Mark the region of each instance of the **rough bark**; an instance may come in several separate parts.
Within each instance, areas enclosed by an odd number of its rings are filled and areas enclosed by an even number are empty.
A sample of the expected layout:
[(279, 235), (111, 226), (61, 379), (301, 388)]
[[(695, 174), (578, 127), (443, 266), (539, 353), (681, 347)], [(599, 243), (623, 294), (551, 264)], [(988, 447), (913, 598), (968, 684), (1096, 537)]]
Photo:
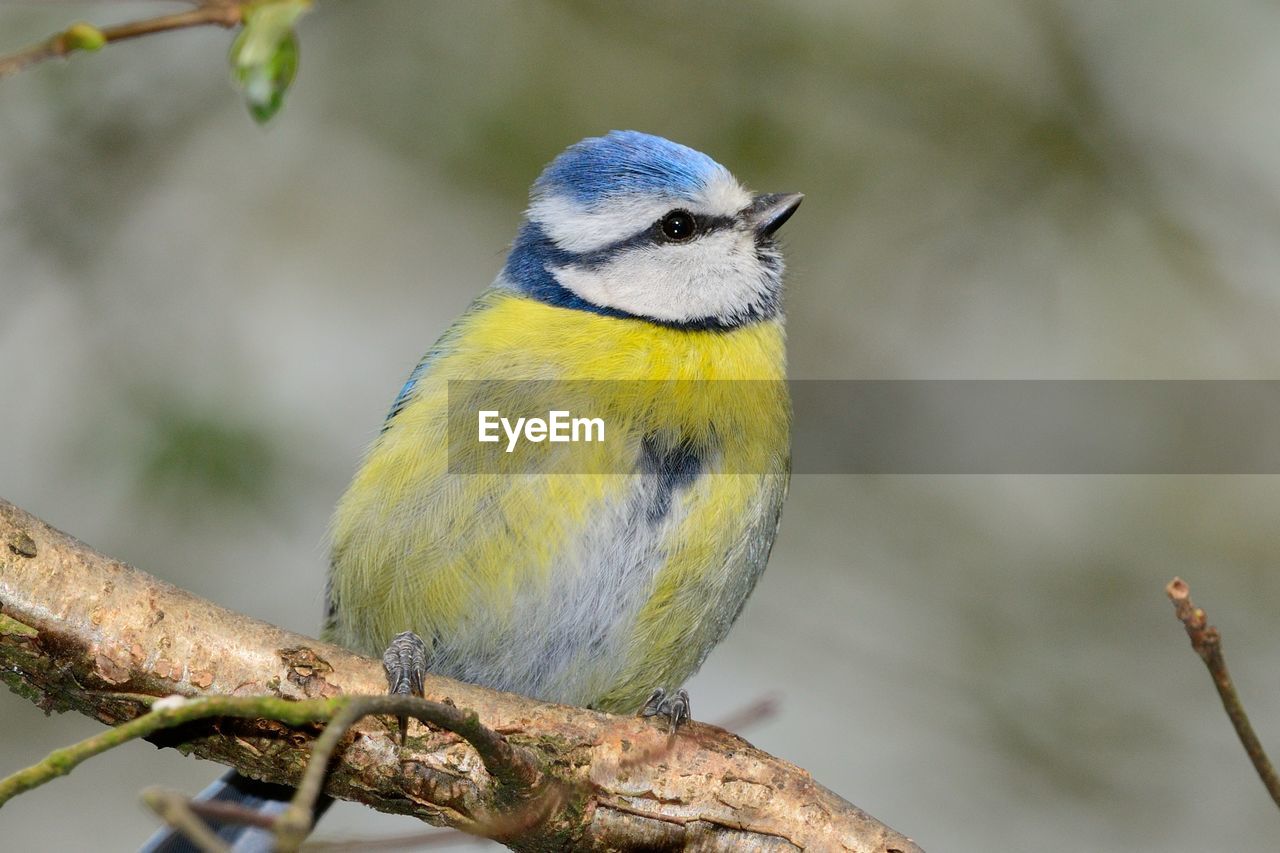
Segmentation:
[[(431, 823), (495, 837), (519, 850), (774, 850), (918, 851), (917, 845), (820, 785), (804, 770), (763, 752), (731, 733), (701, 723), (688, 724), (672, 739), (653, 721), (549, 704), (440, 678), (430, 678), (425, 695), (475, 711), (481, 723), (535, 754), (551, 794), (536, 805), (495, 801), (487, 771), (472, 748), (454, 734), (415, 724), (403, 749), (396, 744), (396, 722), (367, 718), (346, 741), (328, 777), (327, 793), (389, 812), (415, 815)], [(146, 708), (126, 695), (269, 694), (289, 698), (382, 693), (386, 684), (378, 661), (236, 614), (99, 553), (0, 499), (0, 674), (11, 688), (49, 710), (76, 710), (112, 725), (133, 718)], [(292, 728), (270, 720), (218, 720), (172, 731), (163, 742), (265, 779), (296, 784), (318, 728)]]

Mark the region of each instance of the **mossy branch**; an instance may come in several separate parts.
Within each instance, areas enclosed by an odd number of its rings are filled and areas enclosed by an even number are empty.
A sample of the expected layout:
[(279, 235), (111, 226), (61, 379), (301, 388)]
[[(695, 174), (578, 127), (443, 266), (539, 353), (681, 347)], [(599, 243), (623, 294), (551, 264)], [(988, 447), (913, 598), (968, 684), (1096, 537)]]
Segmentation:
[(151, 705), (152, 710), (73, 745), (55, 750), (38, 763), (0, 779), (0, 807), (19, 794), (67, 774), (84, 761), (117, 746), (185, 723), (217, 717), (257, 719), (267, 718), (293, 726), (332, 719), (336, 709), (346, 704), (344, 698), (298, 702), (267, 696), (245, 697), (209, 696), (188, 700), (177, 697), (159, 700), (139, 695), (135, 701)]
[[(307, 799), (289, 820), (309, 826), (310, 808), (322, 777), (326, 794), (499, 840), (516, 849), (637, 850), (693, 848), (710, 851), (749, 849), (783, 850), (918, 851), (917, 845), (821, 786), (803, 771), (716, 727), (690, 722), (673, 738), (652, 721), (554, 705), (431, 676), (424, 683), (425, 700), (385, 696), (383, 664), (223, 609), (99, 553), (0, 499), (0, 679), (47, 710), (77, 710), (117, 728), (59, 754), (14, 786), (27, 786), (129, 738), (139, 736), (236, 767), (248, 776), (299, 787)], [(146, 713), (197, 715), (175, 727), (150, 731)], [(401, 746), (396, 722), (367, 714), (407, 715), (423, 721)], [(347, 713), (317, 741), (321, 723), (346, 708)], [(174, 695), (208, 699), (164, 703), (155, 700)]]
[[(366, 716), (387, 714), (417, 719), (464, 737), (477, 751), (495, 785), (508, 786), (508, 790), (492, 793), (490, 798), (513, 802), (530, 802), (542, 777), (532, 753), (509, 744), (503, 737), (480, 724), (474, 713), (414, 696), (351, 696), (295, 701), (269, 696), (206, 696), (188, 699), (176, 695), (153, 701), (151, 696), (116, 696), (151, 705), (148, 712), (73, 745), (55, 750), (36, 764), (0, 779), (0, 807), (18, 795), (67, 774), (86, 760), (125, 743), (189, 723), (215, 718), (265, 719), (295, 727), (316, 723), (328, 723), (312, 748), (306, 772), (289, 807), (271, 825), (277, 836), (277, 848), (285, 853), (297, 850), (312, 829), (315, 805), (323, 789), (329, 762), (352, 726)], [(143, 799), (203, 847), (213, 846), (184, 799), (158, 789), (148, 789)]]

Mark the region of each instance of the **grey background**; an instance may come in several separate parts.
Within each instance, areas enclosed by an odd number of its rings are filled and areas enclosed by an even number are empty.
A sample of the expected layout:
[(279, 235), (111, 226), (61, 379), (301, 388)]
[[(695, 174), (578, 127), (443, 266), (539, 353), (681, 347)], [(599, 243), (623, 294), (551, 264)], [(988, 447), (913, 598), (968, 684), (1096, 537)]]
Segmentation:
[[(1277, 379), (1280, 247), (1280, 7), (1266, 3), (881, 0), (795, 3), (325, 2), (301, 25), (302, 70), (283, 114), (265, 131), (252, 124), (225, 78), (226, 32), (167, 35), (40, 67), (0, 85), (0, 493), (92, 544), (223, 604), (307, 633), (319, 627), (327, 515), (410, 367), (499, 267), (534, 175), (565, 144), (618, 126), (654, 131), (710, 152), (757, 190), (804, 190), (809, 198), (787, 228), (791, 376), (803, 379)], [(1163, 583), (1180, 573), (1225, 632), (1229, 659), (1263, 739), (1280, 753), (1279, 481), (1267, 476), (805, 476), (795, 479), (772, 565), (734, 632), (690, 685), (699, 717), (713, 721), (769, 691), (781, 695), (781, 712), (744, 733), (933, 850), (1270, 850), (1280, 828), (1163, 596)], [(5, 849), (130, 850), (154, 825), (135, 800), (145, 784), (197, 790), (218, 768), (135, 743), (13, 803), (0, 814)], [(0, 696), (0, 769), (12, 770), (99, 728), (86, 718), (50, 717), (10, 694)], [(0, 5), (0, 47), (15, 47), (84, 16), (104, 24), (168, 7), (138, 3)], [(416, 824), (341, 805), (321, 829), (324, 837), (403, 833)]]

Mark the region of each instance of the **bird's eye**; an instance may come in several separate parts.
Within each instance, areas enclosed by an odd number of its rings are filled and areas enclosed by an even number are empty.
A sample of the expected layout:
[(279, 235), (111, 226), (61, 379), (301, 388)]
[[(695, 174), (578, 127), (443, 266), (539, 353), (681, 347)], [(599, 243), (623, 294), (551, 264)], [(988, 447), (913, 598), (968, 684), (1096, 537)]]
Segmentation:
[(683, 210), (675, 210), (664, 216), (659, 222), (659, 227), (663, 237), (672, 242), (684, 242), (695, 236), (697, 232), (697, 222), (693, 215)]

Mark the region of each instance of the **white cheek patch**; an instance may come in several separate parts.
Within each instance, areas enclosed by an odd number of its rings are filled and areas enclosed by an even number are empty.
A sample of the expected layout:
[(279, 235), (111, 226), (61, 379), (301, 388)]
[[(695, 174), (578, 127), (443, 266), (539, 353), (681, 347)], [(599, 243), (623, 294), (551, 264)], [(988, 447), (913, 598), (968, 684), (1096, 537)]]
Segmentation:
[(711, 318), (729, 320), (747, 315), (753, 307), (770, 302), (772, 281), (755, 256), (754, 238), (750, 234), (728, 229), (714, 232), (683, 245), (662, 245), (639, 247), (621, 253), (607, 263), (597, 268), (557, 267), (551, 271), (561, 285), (593, 305), (613, 308), (629, 314), (671, 322), (691, 322)]

